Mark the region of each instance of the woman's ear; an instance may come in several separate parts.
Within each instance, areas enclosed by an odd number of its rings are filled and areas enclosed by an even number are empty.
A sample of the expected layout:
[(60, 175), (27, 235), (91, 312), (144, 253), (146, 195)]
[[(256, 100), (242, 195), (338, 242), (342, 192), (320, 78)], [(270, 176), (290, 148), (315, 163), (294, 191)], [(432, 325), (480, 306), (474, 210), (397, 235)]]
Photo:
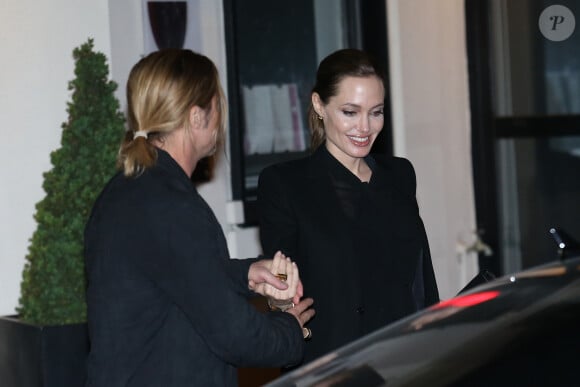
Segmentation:
[(311, 96), (311, 102), (315, 112), (318, 116), (322, 116), (323, 109), (323, 105), (321, 100), (319, 94), (315, 92), (313, 92)]

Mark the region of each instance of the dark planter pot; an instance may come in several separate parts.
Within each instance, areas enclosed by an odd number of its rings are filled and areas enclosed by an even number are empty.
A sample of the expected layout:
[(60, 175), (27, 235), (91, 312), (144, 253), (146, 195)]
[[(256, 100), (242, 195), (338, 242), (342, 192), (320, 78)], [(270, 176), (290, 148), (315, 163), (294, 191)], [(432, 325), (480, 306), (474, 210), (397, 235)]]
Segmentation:
[(86, 376), (86, 363), (89, 347), (87, 324), (74, 324), (59, 326), (37, 326), (20, 321), (17, 316), (0, 316), (0, 385), (5, 386), (32, 387), (80, 387), (84, 385)]

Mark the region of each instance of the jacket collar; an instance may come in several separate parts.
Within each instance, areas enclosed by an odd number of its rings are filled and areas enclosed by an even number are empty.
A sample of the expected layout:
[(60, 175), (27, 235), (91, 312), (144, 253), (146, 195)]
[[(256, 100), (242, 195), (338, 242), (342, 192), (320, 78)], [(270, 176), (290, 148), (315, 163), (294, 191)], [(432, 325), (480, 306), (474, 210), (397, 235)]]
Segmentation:
[(161, 169), (185, 185), (189, 189), (196, 191), (195, 186), (190, 178), (181, 167), (171, 156), (168, 152), (159, 148), (156, 148), (157, 152), (157, 163), (155, 167)]
[[(321, 144), (309, 157), (308, 177), (315, 179), (319, 179), (323, 175), (329, 176), (331, 174), (335, 176), (338, 174), (340, 180), (351, 180), (355, 182), (359, 180), (333, 156), (329, 152), (324, 144)], [(365, 160), (373, 172), (373, 175), (371, 181), (373, 185), (377, 184), (382, 185), (384, 182), (385, 169), (383, 165), (379, 164), (373, 155), (370, 154), (365, 157)]]

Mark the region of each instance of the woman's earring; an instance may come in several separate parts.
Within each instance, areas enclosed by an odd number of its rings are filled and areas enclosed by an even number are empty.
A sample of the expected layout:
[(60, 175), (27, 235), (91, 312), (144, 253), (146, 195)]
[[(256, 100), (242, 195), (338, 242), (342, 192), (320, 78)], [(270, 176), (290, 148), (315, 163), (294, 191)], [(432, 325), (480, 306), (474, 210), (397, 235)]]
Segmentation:
[(317, 114), (317, 119), (322, 121), (322, 119), (323, 119), (321, 115)]

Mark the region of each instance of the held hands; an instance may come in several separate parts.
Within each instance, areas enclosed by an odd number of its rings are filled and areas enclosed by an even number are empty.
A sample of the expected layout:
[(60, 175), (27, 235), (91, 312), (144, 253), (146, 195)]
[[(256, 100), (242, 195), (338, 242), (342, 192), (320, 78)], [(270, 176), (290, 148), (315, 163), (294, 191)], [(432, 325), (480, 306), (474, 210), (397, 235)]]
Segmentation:
[(302, 284), (299, 278), (298, 268), (296, 264), (280, 252), (277, 252), (272, 260), (263, 260), (253, 263), (250, 267), (248, 275), (249, 285), (250, 289), (270, 299), (279, 300), (287, 300), (290, 302), (298, 303), (303, 294)]
[[(288, 283), (288, 290), (297, 285), (297, 293), (292, 299), (286, 298), (286, 294), (275, 288), (268, 296), (268, 303), (271, 310), (278, 310), (289, 313), (296, 318), (302, 329), (304, 339), (309, 340), (312, 336), (312, 331), (308, 328), (304, 326), (315, 314), (315, 310), (311, 307), (313, 304), (313, 298), (308, 298), (301, 300), (303, 293), (302, 285), (299, 280), (297, 264), (291, 262), (287, 257), (285, 263), (283, 259), (277, 259), (278, 253), (274, 258), (270, 272), (279, 279)], [(284, 257), (282, 254), (280, 258)]]
[(281, 252), (277, 252), (274, 257), (270, 270), (271, 273), (279, 280), (287, 284), (287, 289), (281, 290), (269, 284), (266, 284), (265, 289), (266, 296), (270, 307), (285, 310), (293, 306), (294, 306), (294, 301), (299, 301), (302, 291), (298, 296), (298, 287), (300, 283), (298, 269), (296, 264), (283, 254)]
[(308, 328), (304, 326), (315, 314), (315, 310), (312, 308), (313, 302), (312, 298), (301, 299), (303, 295), (303, 287), (299, 277), (298, 266), (280, 252), (277, 252), (272, 260), (263, 260), (255, 262), (251, 265), (248, 277), (250, 289), (266, 297), (269, 305), (272, 310), (279, 310), (284, 311), (292, 315), (296, 318), (302, 329), (304, 339), (307, 340), (312, 337), (312, 331)]

